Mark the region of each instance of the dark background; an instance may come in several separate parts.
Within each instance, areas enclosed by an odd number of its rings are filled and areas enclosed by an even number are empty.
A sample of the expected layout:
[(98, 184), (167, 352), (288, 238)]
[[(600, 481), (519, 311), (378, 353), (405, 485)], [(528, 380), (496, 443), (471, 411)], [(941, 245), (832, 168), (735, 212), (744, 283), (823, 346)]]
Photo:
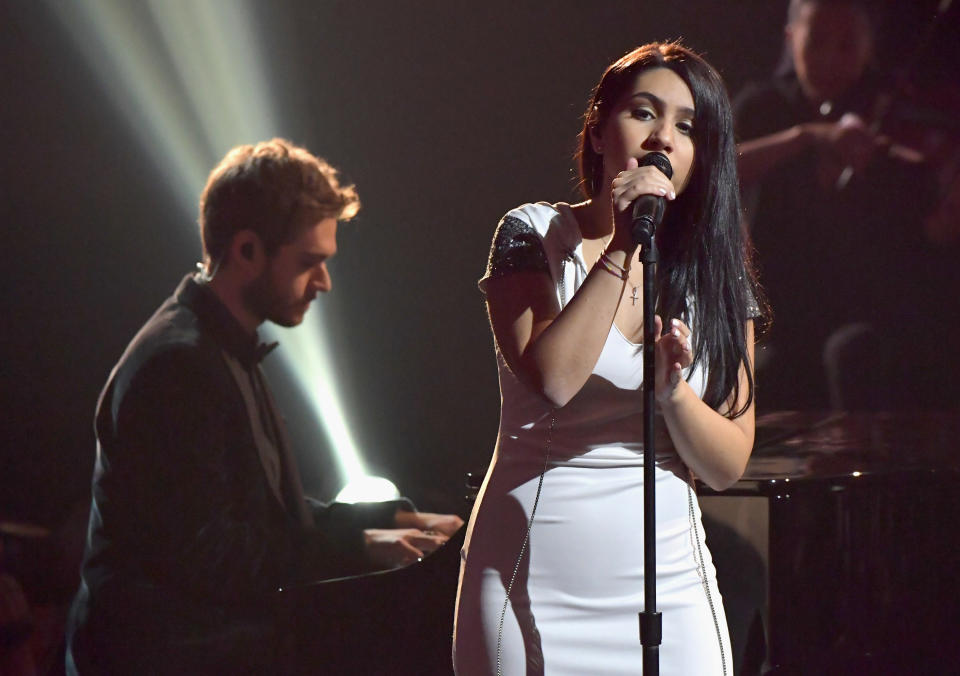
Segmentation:
[[(281, 116), (273, 132), (328, 158), (358, 187), (364, 206), (357, 219), (341, 228), (340, 253), (331, 264), (335, 290), (320, 302), (347, 418), (371, 472), (390, 478), (424, 510), (463, 511), (463, 475), (484, 471), (496, 438), (499, 401), (492, 342), (476, 281), (482, 274), (493, 229), (505, 211), (526, 201), (577, 200), (572, 154), (588, 94), (606, 65), (629, 49), (647, 41), (680, 37), (717, 67), (733, 91), (772, 72), (781, 52), (786, 0), (651, 2), (421, 2), (290, 1), (251, 3), (271, 92)], [(56, 17), (56, 2), (4, 1), (0, 10), (0, 134), (2, 139), (3, 309), (3, 427), (0, 457), (0, 515), (55, 526), (79, 503), (85, 511), (94, 451), (92, 420), (98, 392), (130, 337), (201, 256), (193, 215), (200, 183), (186, 204), (157, 165), (166, 149), (143, 143), (139, 112), (117, 106), (104, 87), (104, 66), (92, 64)], [(267, 363), (300, 452), (308, 491), (329, 500), (340, 487), (326, 438), (275, 355)], [(903, 62), (935, 0), (887, 0), (896, 20), (886, 24), (880, 61), (885, 67)], [(958, 39), (939, 36), (920, 72), (956, 75)], [(143, 9), (134, 12), (132, 50), (157, 33)], [(237, 137), (222, 147), (197, 147), (208, 171), (231, 144), (261, 140)], [(198, 128), (186, 128), (186, 137), (201, 138)], [(220, 1), (221, 12), (242, 5)]]

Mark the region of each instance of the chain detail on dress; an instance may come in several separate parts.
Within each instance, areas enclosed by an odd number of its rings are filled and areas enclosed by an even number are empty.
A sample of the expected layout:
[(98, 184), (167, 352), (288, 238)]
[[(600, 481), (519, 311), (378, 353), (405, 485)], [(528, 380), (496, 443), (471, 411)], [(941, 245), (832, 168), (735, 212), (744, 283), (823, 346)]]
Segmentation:
[(545, 446), (544, 467), (540, 475), (536, 492), (524, 539), (506, 591), (504, 604), (501, 613), (498, 629), (497, 654), (497, 676), (502, 676), (502, 666), (501, 662), (502, 652), (502, 637), (504, 621), (512, 590), (522, 560), (527, 548), (534, 519), (540, 497), (544, 479), (548, 466), (552, 438), (556, 422), (556, 411), (552, 408), (550, 425)]
[(699, 532), (694, 506), (694, 496), (692, 487), (688, 484), (688, 508), (691, 537), (691, 545), (693, 545), (693, 554), (697, 569), (711, 613), (715, 628), (719, 646), (723, 676), (728, 674), (722, 634), (707, 575), (705, 568)]

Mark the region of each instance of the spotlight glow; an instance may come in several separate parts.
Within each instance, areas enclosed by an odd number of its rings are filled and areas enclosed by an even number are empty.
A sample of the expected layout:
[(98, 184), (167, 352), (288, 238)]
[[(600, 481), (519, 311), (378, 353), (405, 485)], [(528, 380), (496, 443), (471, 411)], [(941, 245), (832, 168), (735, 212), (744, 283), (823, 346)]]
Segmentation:
[(331, 448), (335, 453), (341, 473), (346, 483), (366, 475), (355, 441), (346, 423), (346, 417), (341, 407), (334, 380), (335, 369), (322, 328), (322, 307), (312, 307), (306, 316), (303, 325), (294, 329), (282, 329), (271, 324), (265, 326), (264, 331), (270, 338), (281, 342), (281, 347), (277, 352), (281, 357), (289, 373), (293, 375), (302, 393), (322, 423)]
[(361, 502), (383, 502), (398, 499), (400, 494), (396, 486), (388, 480), (382, 477), (364, 476), (350, 482), (337, 494), (336, 501), (351, 504)]
[[(131, 128), (168, 183), (178, 203), (193, 223), (197, 197), (207, 173), (230, 147), (278, 136), (286, 136), (274, 105), (261, 44), (252, 21), (254, 14), (249, 0), (149, 0), (145, 5), (117, 0), (45, 0), (92, 69), (114, 105), (126, 116)], [(334, 371), (322, 328), (336, 323), (321, 320), (322, 308), (313, 308), (311, 320), (298, 329), (281, 330), (269, 325), (265, 331), (282, 341), (281, 358), (323, 425), (346, 482), (364, 475), (363, 464), (345, 420), (333, 378)]]

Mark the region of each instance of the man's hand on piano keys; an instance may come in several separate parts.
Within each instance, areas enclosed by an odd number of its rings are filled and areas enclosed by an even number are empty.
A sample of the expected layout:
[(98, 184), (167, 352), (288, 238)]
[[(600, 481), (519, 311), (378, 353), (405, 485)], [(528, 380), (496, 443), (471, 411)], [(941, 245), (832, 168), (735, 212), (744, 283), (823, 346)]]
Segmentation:
[(438, 533), (428, 533), (416, 528), (399, 528), (395, 529), (368, 529), (364, 531), (367, 554), (373, 563), (382, 568), (397, 568), (409, 565), (420, 560), (427, 554), (435, 550), (448, 540), (448, 536)]
[(454, 514), (440, 514), (424, 512), (397, 511), (395, 518), (395, 525), (399, 528), (413, 528), (421, 530), (427, 533), (437, 533), (449, 537), (455, 534), (463, 525), (463, 519)]

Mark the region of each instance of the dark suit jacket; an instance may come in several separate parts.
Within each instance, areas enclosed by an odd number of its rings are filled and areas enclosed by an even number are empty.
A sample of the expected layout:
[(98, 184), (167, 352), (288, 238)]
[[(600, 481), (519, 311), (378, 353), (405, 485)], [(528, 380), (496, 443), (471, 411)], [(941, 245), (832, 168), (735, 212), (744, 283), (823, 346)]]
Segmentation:
[(284, 506), (269, 484), (258, 451), (247, 408), (224, 352), (253, 374), (263, 352), (210, 290), (189, 276), (137, 334), (114, 369), (100, 397), (96, 417), (97, 451), (88, 535), (81, 582), (68, 625), (68, 667), (83, 673), (273, 673), (278, 645), (276, 591), (279, 586), (363, 572), (369, 568), (363, 554), (362, 528), (391, 526), (395, 505), (361, 509), (312, 503), (309, 509), (297, 509), (303, 493), (294, 496), (288, 480)]

